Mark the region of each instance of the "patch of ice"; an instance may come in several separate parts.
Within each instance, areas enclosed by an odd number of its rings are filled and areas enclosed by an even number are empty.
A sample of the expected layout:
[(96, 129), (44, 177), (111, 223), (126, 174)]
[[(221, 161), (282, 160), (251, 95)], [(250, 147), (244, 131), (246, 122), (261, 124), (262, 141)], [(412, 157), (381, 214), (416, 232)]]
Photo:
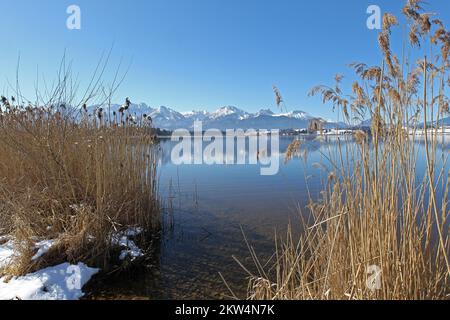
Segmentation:
[(82, 287), (90, 280), (92, 276), (99, 272), (99, 269), (90, 268), (81, 262), (77, 265), (70, 265), (68, 262), (60, 265), (44, 269), (22, 277), (15, 277), (6, 283), (4, 278), (0, 278), (0, 300), (11, 300), (15, 299), (26, 300), (78, 300), (83, 296)]
[(34, 261), (38, 259), (48, 252), (54, 244), (55, 242), (55, 240), (43, 240), (45, 241), (41, 241), (35, 244), (35, 249), (38, 249), (37, 253), (32, 257), (32, 261)]
[(143, 232), (143, 228), (137, 227), (135, 228), (131, 228), (123, 232), (117, 233), (112, 236), (112, 244), (120, 247), (124, 249), (120, 252), (119, 260), (124, 260), (128, 257), (130, 257), (132, 261), (139, 257), (143, 256), (144, 254), (140, 248), (136, 245), (134, 241), (129, 239), (130, 237), (134, 237), (138, 235)]

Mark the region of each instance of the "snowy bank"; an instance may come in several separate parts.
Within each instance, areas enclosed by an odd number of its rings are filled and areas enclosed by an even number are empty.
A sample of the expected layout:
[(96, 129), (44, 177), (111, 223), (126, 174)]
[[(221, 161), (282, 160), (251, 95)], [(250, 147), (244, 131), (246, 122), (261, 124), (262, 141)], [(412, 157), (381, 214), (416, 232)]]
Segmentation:
[(37, 260), (48, 252), (55, 243), (55, 240), (44, 240), (35, 244), (35, 249), (37, 249), (38, 250), (36, 254), (32, 257), (32, 261), (33, 261)]
[(4, 267), (10, 263), (14, 257), (15, 253), (14, 243), (11, 239), (9, 241), (1, 245), (0, 246), (0, 268)]
[(90, 268), (81, 262), (77, 265), (70, 265), (68, 262), (57, 266), (47, 268), (25, 276), (12, 278), (8, 283), (5, 278), (0, 278), (0, 300), (76, 300), (82, 297), (84, 294), (81, 289), (91, 278), (94, 274), (98, 273), (99, 269)]
[[(7, 266), (13, 259), (17, 255), (18, 249), (17, 251), (16, 243), (12, 240), (10, 240), (0, 246), (0, 268)], [(37, 250), (35, 254), (31, 260), (36, 261), (48, 252), (52, 247), (55, 243), (55, 240), (44, 240), (35, 243), (33, 249)], [(6, 239), (6, 236), (2, 236), (0, 240), (2, 239)]]
[[(85, 264), (71, 265), (68, 262), (60, 265), (43, 269), (33, 273), (24, 276), (7, 279), (6, 277), (0, 278), (0, 300), (77, 300), (83, 296), (82, 288), (100, 269), (89, 268)], [(6, 267), (16, 257), (17, 253), (16, 245), (12, 239), (0, 245), (0, 268)], [(34, 261), (46, 254), (54, 244), (55, 240), (46, 240), (35, 243), (34, 248), (37, 251), (31, 260)], [(7, 238), (3, 237), (3, 240)]]
[[(83, 286), (90, 280), (92, 276), (99, 272), (99, 269), (91, 268), (84, 264), (72, 265), (68, 263), (58, 265), (19, 277), (14, 277), (10, 279), (6, 277), (0, 278), (0, 300), (76, 300), (84, 296), (82, 290)], [(132, 239), (143, 232), (142, 228), (131, 228), (123, 232), (118, 232), (112, 235), (112, 245), (119, 247), (121, 251), (119, 259), (124, 261), (127, 257), (132, 261), (144, 255), (143, 251), (140, 249)], [(17, 244), (12, 238), (3, 236), (0, 240), (7, 241), (0, 245), (0, 269), (9, 265), (14, 259), (18, 253)], [(44, 256), (56, 244), (56, 240), (47, 240), (37, 241), (32, 246), (35, 254), (30, 260), (35, 261)]]

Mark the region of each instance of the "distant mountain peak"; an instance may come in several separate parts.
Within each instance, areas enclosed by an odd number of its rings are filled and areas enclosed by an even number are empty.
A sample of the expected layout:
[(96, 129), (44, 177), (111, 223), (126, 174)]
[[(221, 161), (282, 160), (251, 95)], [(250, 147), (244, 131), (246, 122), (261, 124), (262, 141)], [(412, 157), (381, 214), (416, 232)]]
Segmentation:
[(247, 118), (249, 114), (246, 112), (234, 106), (226, 106), (222, 107), (212, 114), (213, 119), (217, 119), (225, 117), (234, 116), (242, 119)]
[(132, 104), (132, 106), (136, 106), (141, 109), (150, 108), (146, 103), (142, 102), (136, 105)]
[(197, 111), (193, 110), (193, 111), (186, 112), (182, 112), (182, 115), (185, 117), (186, 121), (192, 121), (190, 122), (199, 121), (203, 121), (208, 120), (211, 116), (211, 114), (207, 111), (203, 110), (201, 111)]
[(273, 116), (274, 114), (274, 112), (272, 110), (268, 109), (262, 109), (255, 115), (258, 116)]
[(282, 113), (275, 116), (284, 117), (299, 119), (303, 119), (308, 120), (314, 118), (307, 113), (303, 111), (297, 110), (289, 112), (285, 113)]
[(172, 109), (165, 106), (161, 106), (151, 112), (150, 115), (153, 119), (162, 118), (166, 120), (180, 120), (184, 119), (184, 116), (180, 113)]
[(156, 109), (159, 112), (171, 112), (176, 111), (172, 109), (165, 106), (161, 106)]
[[(224, 106), (213, 112), (201, 111), (179, 112), (167, 106), (161, 106), (157, 108), (153, 108), (145, 103), (138, 104), (131, 104), (130, 107), (126, 112), (137, 117), (144, 115), (149, 115), (153, 120), (154, 126), (161, 129), (172, 130), (183, 128), (184, 129), (192, 129), (195, 121), (203, 121), (203, 129), (217, 129), (221, 130), (230, 129), (288, 129), (304, 129), (308, 128), (309, 120), (318, 118), (299, 110), (283, 113), (276, 113), (269, 109), (263, 109), (255, 113), (249, 113), (234, 106)], [(105, 112), (117, 112), (122, 105), (114, 104), (110, 108), (102, 106)], [(88, 108), (90, 113), (96, 112), (100, 106), (92, 106)], [(329, 120), (325, 126), (334, 128), (337, 124)], [(340, 123), (339, 127), (344, 127)]]
[(191, 111), (183, 112), (180, 113), (186, 117), (190, 117), (196, 115), (208, 115), (209, 113), (208, 111), (202, 110), (198, 111), (194, 110)]

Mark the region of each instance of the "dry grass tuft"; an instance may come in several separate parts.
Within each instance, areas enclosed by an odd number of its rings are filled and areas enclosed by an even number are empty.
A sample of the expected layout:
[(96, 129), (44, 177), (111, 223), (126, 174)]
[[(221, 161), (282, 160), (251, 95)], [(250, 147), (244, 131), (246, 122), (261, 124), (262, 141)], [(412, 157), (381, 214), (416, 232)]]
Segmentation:
[[(132, 121), (128, 111), (123, 111), (120, 120), (110, 118), (106, 112), (107, 104), (89, 115), (86, 106), (102, 86), (92, 86), (81, 104), (76, 104), (67, 80), (63, 80), (55, 89), (46, 102), (37, 104), (25, 103), (22, 99), (2, 97), (0, 108), (0, 134), (2, 138), (0, 146), (0, 230), (13, 236), (20, 250), (20, 255), (6, 271), (11, 274), (23, 274), (43, 265), (66, 261), (76, 263), (81, 261), (107, 269), (111, 260), (117, 258), (110, 256), (112, 234), (133, 226), (143, 227), (150, 235), (159, 229), (159, 209), (156, 180), (156, 151), (153, 130), (147, 123), (147, 119)], [(32, 245), (39, 239), (55, 239), (56, 244), (49, 253), (38, 262), (30, 262)], [(91, 83), (101, 83), (96, 79)], [(128, 109), (131, 104), (127, 98)], [(69, 79), (68, 74), (62, 79)]]
[[(352, 64), (360, 80), (352, 85), (351, 112), (346, 118), (348, 122), (362, 113), (370, 113), (372, 120), (371, 137), (363, 132), (356, 132), (356, 143), (328, 156), (333, 171), (319, 201), (311, 203), (308, 207), (312, 217), (306, 224), (308, 229), (298, 240), (289, 231), (286, 239), (277, 245), (276, 262), (271, 269), (252, 276), (249, 283), (248, 298), (253, 299), (448, 299), (450, 294), (449, 237), (449, 172), (445, 170), (448, 159), (446, 151), (440, 152), (436, 144), (439, 139), (437, 126), (427, 131), (427, 122), (437, 123), (448, 109), (448, 100), (445, 95), (450, 66), (448, 56), (441, 48), (448, 45), (442, 22), (435, 20), (431, 23), (428, 15), (421, 14), (421, 1), (409, 0), (403, 11), (411, 23), (411, 50), (420, 50), (416, 45), (429, 41), (427, 34), (438, 28), (429, 46), (439, 46), (441, 54), (428, 60), (425, 56), (412, 70), (404, 70), (390, 50), (390, 29), (397, 21), (392, 15), (385, 16), (384, 27), (378, 40), (385, 59), (380, 67), (368, 67), (364, 64)], [(419, 120), (425, 122), (425, 140), (423, 147), (426, 157), (426, 173), (423, 178), (416, 174), (418, 163), (418, 145), (415, 137), (408, 134), (405, 126), (417, 128)], [(342, 92), (321, 85), (313, 89), (312, 94), (322, 93), (324, 102), (331, 102), (334, 108), (344, 109)], [(403, 66), (413, 65), (405, 59)], [(436, 61), (436, 66), (428, 61)]]

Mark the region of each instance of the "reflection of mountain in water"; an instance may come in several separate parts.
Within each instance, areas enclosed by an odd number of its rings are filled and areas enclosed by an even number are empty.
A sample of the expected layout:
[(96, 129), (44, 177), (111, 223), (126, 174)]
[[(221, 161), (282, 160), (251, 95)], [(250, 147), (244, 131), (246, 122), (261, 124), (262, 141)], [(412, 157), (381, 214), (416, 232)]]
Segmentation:
[[(336, 146), (337, 142), (342, 146), (350, 143), (354, 143), (354, 139), (352, 136), (344, 137), (327, 136), (321, 137), (310, 135), (304, 135), (306, 136), (286, 137), (280, 137), (279, 142), (279, 150), (277, 152), (282, 161), (290, 144), (296, 140), (301, 140), (301, 151), (312, 152), (328, 146)], [(173, 147), (179, 143), (172, 141), (169, 139), (161, 139), (160, 145), (161, 149), (161, 156), (160, 163), (163, 164), (171, 164), (171, 154)], [(439, 136), (437, 142), (437, 151), (442, 152), (450, 150), (450, 136)], [(234, 153), (236, 161), (237, 154), (245, 154), (248, 160), (249, 154), (249, 139), (246, 138), (245, 148), (236, 149), (238, 146), (235, 138), (235, 148)], [(265, 153), (269, 156), (271, 155), (271, 146), (270, 139), (269, 137), (265, 147), (261, 147), (259, 151)], [(421, 146), (425, 145), (424, 137), (415, 137), (415, 143)], [(203, 142), (203, 151), (212, 142)], [(223, 138), (224, 154), (225, 156), (226, 148), (225, 138)], [(191, 141), (192, 149), (191, 151), (193, 155), (193, 140)]]
[[(279, 142), (279, 148), (276, 152), (281, 159), (283, 160), (290, 144), (296, 140), (301, 140), (301, 151), (311, 152), (316, 151), (328, 145), (336, 145), (338, 137), (319, 137), (311, 135), (306, 136), (288, 137), (280, 137)], [(161, 139), (160, 143), (161, 151), (161, 157), (160, 164), (171, 164), (171, 155), (172, 149), (180, 142), (175, 142), (168, 139)], [(249, 158), (249, 140), (248, 136), (245, 140), (245, 148), (238, 148), (237, 138), (234, 138), (234, 159), (237, 160), (237, 154), (245, 154), (247, 159)], [(259, 153), (269, 156), (272, 155), (270, 136), (265, 145), (260, 147)], [(353, 142), (353, 138), (351, 136), (339, 139), (341, 145)], [(226, 146), (226, 138), (223, 138), (224, 158), (225, 160)], [(203, 151), (212, 142), (203, 142)], [(191, 138), (191, 154), (193, 154), (193, 138)]]

